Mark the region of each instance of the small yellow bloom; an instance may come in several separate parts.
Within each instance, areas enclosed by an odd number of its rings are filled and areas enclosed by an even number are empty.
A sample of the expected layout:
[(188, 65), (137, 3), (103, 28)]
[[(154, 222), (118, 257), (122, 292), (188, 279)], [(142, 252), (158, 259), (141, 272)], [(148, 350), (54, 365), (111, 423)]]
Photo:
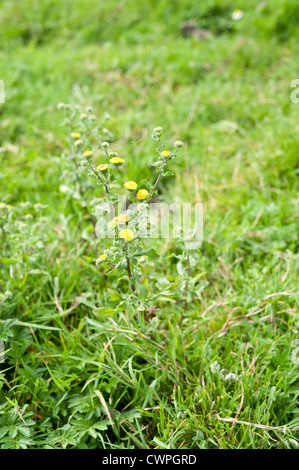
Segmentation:
[(109, 224), (109, 228), (115, 228), (117, 225), (117, 219), (115, 216), (113, 219)]
[(107, 255), (106, 254), (102, 254), (101, 256), (100, 254), (100, 259), (101, 261), (105, 261), (107, 259)]
[(170, 152), (168, 151), (163, 151), (161, 154), (162, 156), (166, 158), (170, 156)]
[(148, 191), (145, 189), (140, 189), (137, 193), (137, 197), (139, 200), (143, 200), (147, 198), (146, 197), (148, 196)]
[(133, 181), (129, 181), (125, 183), (124, 186), (126, 188), (130, 190), (135, 190), (137, 187), (137, 183)]
[(78, 132), (73, 132), (72, 134), (71, 132), (71, 137), (76, 138), (77, 139), (81, 137), (81, 134)]
[(119, 237), (127, 241), (129, 241), (133, 240), (134, 236), (134, 234), (132, 230), (129, 229), (125, 229), (119, 232)]
[(98, 165), (96, 169), (96, 170), (101, 171), (106, 171), (108, 168), (108, 164), (100, 164), (102, 165)]
[(84, 152), (84, 156), (87, 157), (91, 155), (92, 155), (92, 151), (90, 150), (88, 150)]
[(119, 157), (114, 157), (108, 161), (110, 161), (110, 163), (116, 164), (120, 164), (125, 162), (125, 160)]
[(121, 214), (120, 216), (116, 217), (117, 223), (119, 224), (123, 224), (129, 221), (130, 219), (130, 217), (126, 214)]

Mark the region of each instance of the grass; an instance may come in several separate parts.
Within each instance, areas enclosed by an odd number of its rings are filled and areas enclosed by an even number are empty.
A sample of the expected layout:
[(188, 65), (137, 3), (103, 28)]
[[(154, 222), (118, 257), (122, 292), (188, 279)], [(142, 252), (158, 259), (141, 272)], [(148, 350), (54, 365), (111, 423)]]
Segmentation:
[[(296, 1), (240, 1), (237, 6), (246, 13), (240, 21), (231, 21), (232, 5), (226, 0), (207, 0), (202, 7), (188, 0), (178, 2), (90, 1), (88, 9), (82, 0), (60, 2), (0, 1), (0, 78), (5, 82), (6, 102), (0, 106), (1, 200), (18, 208), (24, 201), (46, 204), (44, 229), (32, 228), (23, 263), (13, 264), (14, 252), (0, 264), (0, 287), (2, 295), (0, 333), (6, 347), (6, 360), (1, 365), (0, 448), (228, 448), (290, 448), (299, 446), (298, 369), (292, 341), (298, 337), (298, 108), (290, 101), (290, 84), (298, 70), (297, 44), (299, 9)], [(110, 318), (93, 314), (91, 304), (113, 307), (121, 292), (113, 279), (95, 266), (96, 252), (104, 242), (94, 243), (90, 224), (80, 209), (59, 191), (62, 153), (67, 133), (57, 106), (59, 102), (93, 106), (100, 119), (108, 111), (112, 118), (108, 125), (115, 137), (114, 149), (126, 155), (128, 179), (152, 178), (153, 147), (150, 133), (154, 126), (163, 126), (171, 142), (178, 137), (186, 143), (185, 155), (173, 163), (176, 176), (167, 178), (160, 188), (160, 200), (202, 201), (205, 207), (204, 242), (194, 275), (201, 274), (198, 293), (191, 301), (180, 328), (183, 310), (179, 292), (159, 303), (149, 322), (143, 323), (123, 311)], [(166, 255), (165, 246), (159, 241), (155, 244), (161, 255), (159, 262), (149, 262), (148, 284), (161, 290), (179, 277), (174, 260)], [(191, 19), (213, 33), (207, 41), (181, 35), (180, 24)], [(211, 366), (216, 360), (225, 371), (235, 373), (239, 380), (229, 381)], [(174, 240), (168, 241), (168, 252), (180, 253)], [(21, 242), (16, 234), (13, 244), (16, 253)], [(19, 213), (31, 213), (37, 221), (32, 206)], [(34, 250), (39, 240), (43, 248)]]

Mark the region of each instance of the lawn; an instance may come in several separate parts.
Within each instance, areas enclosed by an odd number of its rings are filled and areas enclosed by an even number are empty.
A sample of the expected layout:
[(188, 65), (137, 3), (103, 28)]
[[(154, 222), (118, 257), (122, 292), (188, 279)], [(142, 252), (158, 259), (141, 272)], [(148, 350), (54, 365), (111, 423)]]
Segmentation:
[[(238, 449), (298, 448), (299, 444), (298, 229), (299, 105), (291, 101), (291, 82), (298, 77), (299, 3), (295, 0), (239, 0), (238, 5), (228, 0), (183, 1), (47, 0), (1, 0), (0, 5), (0, 78), (5, 84), (5, 103), (0, 104), (0, 246), (0, 339), (6, 353), (0, 365), (0, 448), (203, 449)], [(137, 310), (127, 299), (134, 297), (126, 276), (111, 276), (107, 264), (96, 263), (98, 256), (112, 245), (111, 240), (94, 237), (94, 202), (102, 193), (83, 167), (73, 172), (70, 157), (74, 146), (61, 102), (94, 115), (99, 128), (89, 140), (95, 149), (95, 162), (102, 163), (101, 142), (109, 140), (111, 150), (126, 160), (117, 170), (119, 189), (124, 181), (155, 181), (153, 129), (161, 125), (166, 150), (178, 140), (185, 142), (176, 159), (169, 161), (169, 171), (157, 187), (158, 202), (201, 202), (204, 208), (203, 245), (193, 254), (188, 293), (181, 240), (145, 239), (144, 250), (154, 248), (156, 257), (141, 256), (142, 281), (136, 281), (139, 300), (147, 296), (146, 308)], [(231, 19), (235, 7), (245, 14), (239, 21)], [(181, 26), (192, 19), (195, 23), (195, 33)], [(196, 30), (207, 31), (206, 39), (197, 36)], [(72, 131), (81, 131), (83, 125), (80, 119)], [(80, 180), (80, 196), (74, 192)]]

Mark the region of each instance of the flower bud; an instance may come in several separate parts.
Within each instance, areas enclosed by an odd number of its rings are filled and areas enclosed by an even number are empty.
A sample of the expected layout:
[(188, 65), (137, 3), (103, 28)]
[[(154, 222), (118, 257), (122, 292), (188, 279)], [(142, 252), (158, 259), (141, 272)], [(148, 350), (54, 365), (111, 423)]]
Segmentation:
[(105, 141), (106, 142), (104, 142), (101, 144), (102, 148), (108, 148), (109, 147), (109, 143)]
[(83, 141), (81, 140), (77, 140), (74, 142), (74, 146), (77, 148), (78, 148), (82, 147), (83, 143)]
[(162, 132), (163, 132), (163, 128), (161, 127), (155, 127), (153, 131), (156, 136), (161, 136)]
[(184, 142), (180, 141), (176, 141), (174, 144), (176, 148), (180, 148), (184, 146)]
[(84, 157), (88, 160), (92, 159), (93, 153), (91, 150), (86, 150), (84, 153)]

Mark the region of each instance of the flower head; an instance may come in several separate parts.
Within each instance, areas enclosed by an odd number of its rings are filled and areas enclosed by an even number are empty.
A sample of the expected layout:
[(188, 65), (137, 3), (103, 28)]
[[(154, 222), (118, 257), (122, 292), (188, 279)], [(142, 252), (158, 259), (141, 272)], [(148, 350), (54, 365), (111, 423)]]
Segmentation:
[(159, 137), (162, 133), (163, 132), (163, 128), (159, 126), (155, 128), (154, 129), (153, 131), (155, 135)]
[(244, 15), (243, 11), (242, 11), (239, 9), (235, 9), (232, 14), (232, 18), (233, 20), (237, 20), (241, 19)]
[(119, 237), (125, 240), (125, 241), (129, 241), (133, 240), (134, 236), (134, 232), (132, 230), (128, 229), (125, 229), (119, 232)]
[(120, 224), (120, 225), (125, 223), (129, 221), (130, 219), (130, 217), (126, 214), (122, 214), (117, 217), (116, 218), (117, 223)]
[(109, 228), (115, 228), (117, 225), (117, 217), (112, 218), (114, 219), (109, 223)]
[(88, 150), (84, 152), (84, 156), (86, 157), (90, 157), (92, 155), (92, 151), (90, 150)]
[(181, 141), (177, 141), (174, 143), (175, 147), (180, 148), (184, 146), (184, 143)]
[(125, 183), (124, 186), (127, 189), (131, 190), (135, 190), (137, 187), (137, 183), (133, 181), (129, 181)]
[(81, 137), (81, 133), (77, 132), (73, 132), (72, 134), (71, 132), (71, 137), (76, 138), (74, 139), (79, 139)]
[(114, 157), (108, 161), (110, 161), (110, 163), (115, 164), (119, 164), (124, 163), (125, 160), (119, 157)]
[(168, 151), (162, 151), (162, 154), (161, 152), (162, 157), (167, 158), (170, 156), (170, 152)]
[(105, 261), (107, 259), (107, 255), (105, 254), (101, 254), (103, 255), (100, 255), (99, 259), (102, 261)]
[(107, 170), (109, 165), (107, 164), (101, 164), (97, 166), (96, 169), (98, 171), (105, 171)]
[(79, 139), (77, 140), (75, 140), (74, 145), (76, 148), (82, 147), (83, 145), (83, 141)]
[(140, 189), (137, 193), (137, 197), (139, 200), (143, 200), (147, 198), (146, 197), (148, 196), (148, 191), (145, 189)]

